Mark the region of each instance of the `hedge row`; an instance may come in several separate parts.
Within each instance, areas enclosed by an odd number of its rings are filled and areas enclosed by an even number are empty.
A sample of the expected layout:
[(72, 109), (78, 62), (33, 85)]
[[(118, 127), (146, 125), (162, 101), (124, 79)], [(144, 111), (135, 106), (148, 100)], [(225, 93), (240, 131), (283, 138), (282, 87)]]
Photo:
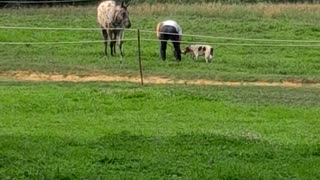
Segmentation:
[(130, 4), (131, 2), (132, 4), (139, 3), (151, 3), (149, 4), (158, 3), (186, 3), (190, 4), (195, 3), (226, 3), (230, 4), (235, 3), (263, 3), (261, 2), (270, 3), (320, 3), (320, 0), (131, 0)]
[[(270, 3), (320, 3), (320, 0), (123, 0), (126, 1), (130, 1), (130, 4), (148, 3), (152, 4), (157, 3), (172, 3), (183, 4), (188, 3), (186, 4), (199, 3), (226, 3), (230, 4), (235, 3), (263, 3), (261, 2)], [(85, 2), (90, 4), (91, 3), (96, 3), (104, 0), (0, 0), (0, 3), (4, 3), (11, 4), (22, 2), (20, 3), (25, 3), (29, 1), (31, 3), (39, 4), (43, 2), (46, 3), (50, 2), (65, 3), (81, 3)], [(116, 0), (119, 1), (121, 0)]]

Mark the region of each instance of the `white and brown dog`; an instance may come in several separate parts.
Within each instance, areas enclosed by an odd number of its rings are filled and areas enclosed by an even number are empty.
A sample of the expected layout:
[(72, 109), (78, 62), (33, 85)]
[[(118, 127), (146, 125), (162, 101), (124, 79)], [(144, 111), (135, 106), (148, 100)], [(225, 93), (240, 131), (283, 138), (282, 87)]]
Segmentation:
[(182, 53), (184, 54), (191, 53), (192, 53), (193, 60), (195, 58), (197, 61), (199, 56), (205, 56), (206, 63), (208, 63), (209, 59), (211, 63), (212, 62), (214, 57), (213, 52), (214, 54), (214, 49), (209, 45), (190, 45), (186, 47)]

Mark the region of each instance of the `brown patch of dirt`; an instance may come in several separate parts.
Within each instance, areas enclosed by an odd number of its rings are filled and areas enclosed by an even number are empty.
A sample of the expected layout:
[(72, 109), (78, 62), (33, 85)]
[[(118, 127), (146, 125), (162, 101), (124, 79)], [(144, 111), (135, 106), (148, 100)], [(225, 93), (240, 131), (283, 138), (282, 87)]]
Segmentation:
[[(61, 81), (76, 82), (90, 82), (94, 81), (113, 82), (129, 82), (140, 83), (140, 76), (135, 76), (131, 77), (127, 76), (107, 75), (103, 74), (96, 74), (81, 76), (77, 75), (47, 74), (37, 72), (19, 71), (13, 71), (0, 74), (0, 78), (12, 79), (22, 81), (53, 81), (57, 82)], [(190, 80), (177, 80), (156, 76), (147, 76), (149, 77), (144, 77), (143, 82), (147, 84), (177, 84), (200, 85), (205, 85), (228, 86), (266, 86), (289, 87), (315, 87), (320, 88), (320, 84), (312, 83), (305, 84), (298, 82), (229, 82), (209, 80), (204, 79)]]

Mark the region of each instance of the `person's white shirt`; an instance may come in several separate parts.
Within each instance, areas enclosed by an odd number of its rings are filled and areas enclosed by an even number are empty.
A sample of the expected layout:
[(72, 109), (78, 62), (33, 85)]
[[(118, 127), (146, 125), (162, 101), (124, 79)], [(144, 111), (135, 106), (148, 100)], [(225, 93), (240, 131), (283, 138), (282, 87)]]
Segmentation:
[(165, 26), (166, 25), (175, 27), (177, 31), (180, 36), (182, 35), (182, 30), (178, 23), (172, 20), (166, 20), (168, 21), (163, 21), (162, 24), (162, 26)]

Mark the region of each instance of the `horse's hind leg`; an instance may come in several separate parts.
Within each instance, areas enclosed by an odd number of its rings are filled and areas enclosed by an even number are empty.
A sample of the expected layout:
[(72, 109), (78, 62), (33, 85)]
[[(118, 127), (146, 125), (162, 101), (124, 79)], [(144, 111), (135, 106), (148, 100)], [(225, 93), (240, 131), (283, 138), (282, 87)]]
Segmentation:
[(122, 63), (123, 53), (122, 47), (123, 41), (122, 42), (123, 36), (123, 31), (120, 31), (118, 34), (117, 38), (118, 38), (119, 53), (120, 55), (120, 63)]
[(118, 40), (119, 46), (120, 56), (123, 56), (123, 48), (122, 50), (123, 46), (122, 47), (123, 44), (123, 40), (121, 39), (123, 39), (122, 35), (123, 37), (123, 32), (120, 32), (120, 34)]
[[(114, 35), (113, 40), (114, 38), (113, 49), (114, 55), (116, 55), (116, 47), (118, 41), (119, 43), (119, 38), (121, 35), (121, 31), (120, 33), (117, 29), (114, 33)], [(120, 48), (120, 52), (121, 54), (121, 50)]]
[(110, 44), (111, 57), (112, 56), (114, 56), (114, 32), (111, 30), (106, 31), (108, 32), (108, 37)]
[(121, 39), (119, 43), (119, 48), (121, 56), (123, 56), (123, 49), (121, 48), (123, 48), (122, 44), (123, 46), (123, 41)]
[(104, 43), (103, 41), (104, 45), (104, 55), (107, 56), (107, 48), (108, 38), (108, 34), (106, 29), (102, 29), (102, 33), (103, 39)]
[(123, 41), (121, 40), (119, 40), (119, 48), (120, 54), (119, 52), (120, 58), (120, 63), (122, 63), (123, 55), (122, 47)]

